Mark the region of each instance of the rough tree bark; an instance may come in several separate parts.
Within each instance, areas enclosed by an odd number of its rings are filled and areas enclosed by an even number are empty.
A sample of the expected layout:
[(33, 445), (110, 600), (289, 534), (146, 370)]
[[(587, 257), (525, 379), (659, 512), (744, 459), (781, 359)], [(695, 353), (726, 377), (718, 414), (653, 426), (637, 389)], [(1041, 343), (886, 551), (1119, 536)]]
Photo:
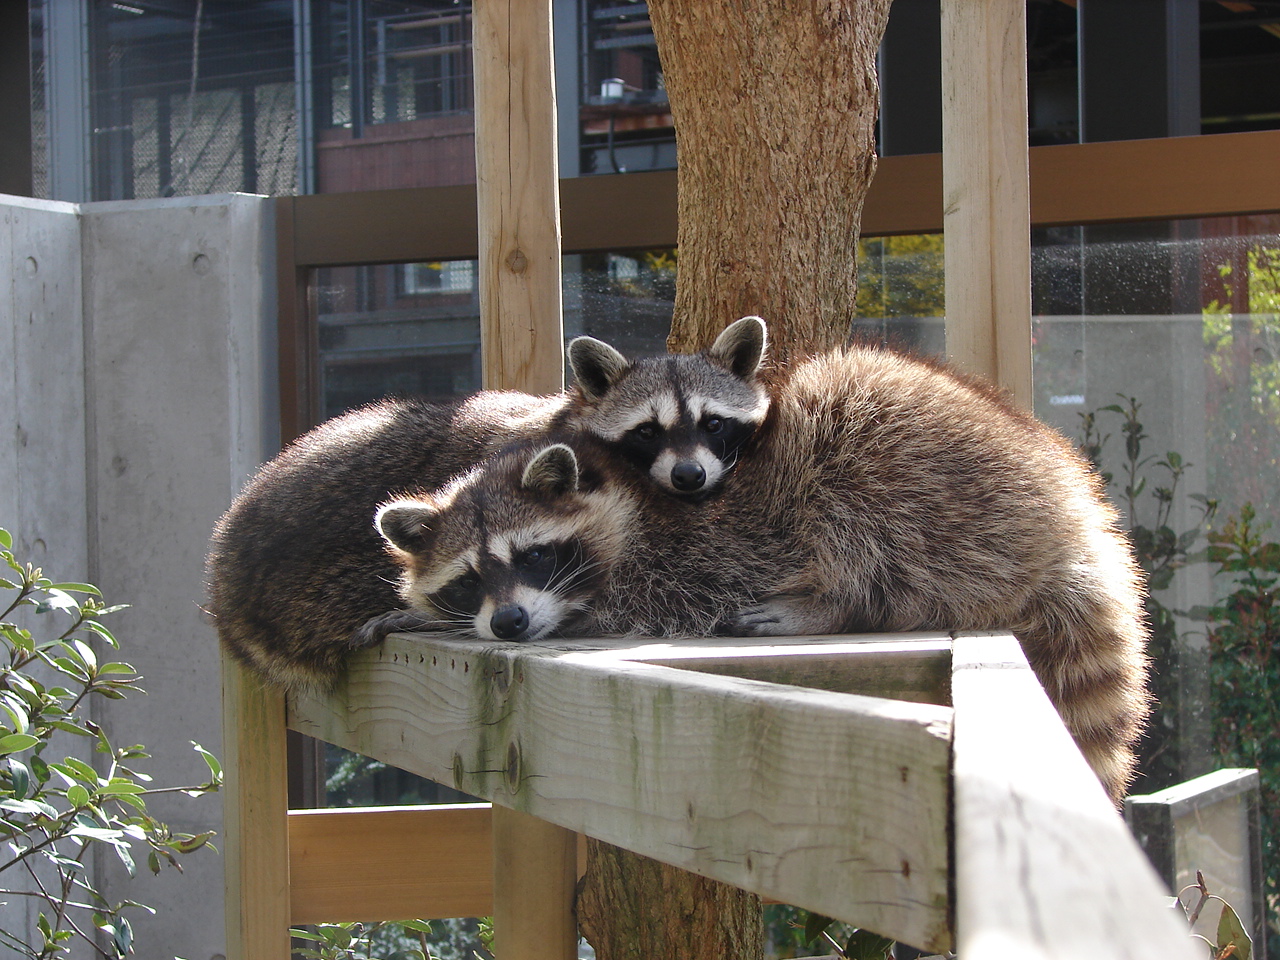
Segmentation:
[(875, 168), (874, 133), (878, 107), (877, 55), (891, 0), (651, 0), (649, 8), (675, 124), (678, 148), (679, 262), (674, 320), (668, 347), (681, 352), (705, 348), (730, 321), (755, 312), (770, 324), (773, 358), (783, 360), (845, 341), (854, 312), (857, 286), (855, 255), (863, 202)]
[[(648, 0), (676, 130), (679, 155), (679, 270), (669, 350), (687, 352), (707, 347), (730, 321), (754, 313), (769, 322), (771, 359), (781, 362), (846, 341), (854, 314), (857, 286), (855, 255), (864, 198), (875, 169), (874, 128), (878, 105), (876, 58), (891, 0)], [(602, 960), (758, 960), (763, 949), (759, 899), (749, 894), (590, 840), (587, 872), (578, 904), (580, 927)]]

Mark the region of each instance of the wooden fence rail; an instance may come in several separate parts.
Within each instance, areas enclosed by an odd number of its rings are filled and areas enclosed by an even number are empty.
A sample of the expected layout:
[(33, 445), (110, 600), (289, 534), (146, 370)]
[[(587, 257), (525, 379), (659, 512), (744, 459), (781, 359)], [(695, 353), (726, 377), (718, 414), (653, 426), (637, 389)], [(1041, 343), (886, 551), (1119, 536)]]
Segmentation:
[[(289, 838), (283, 864), (280, 841), (247, 848), (236, 835), (226, 838), (253, 883), (230, 893), (258, 898), (236, 915), (304, 921), (496, 914), (503, 959), (573, 957), (571, 915), (577, 834), (586, 834), (693, 871), (926, 948), (974, 957), (1192, 957), (1191, 943), (1148, 864), (1074, 746), (1011, 637), (930, 635), (791, 639), (787, 641), (581, 642), (529, 645), (491, 644), (402, 635), (355, 659), (344, 685), (328, 697), (304, 697), (288, 704), (289, 727), (493, 801), (494, 813), (475, 805), (407, 810), (298, 812), (255, 808), (252, 832)], [(520, 838), (546, 823), (550, 838), (529, 864), (506, 862), (529, 842), (502, 845), (504, 864), (491, 869), (489, 837), (515, 815)], [(246, 795), (245, 783), (280, 773), (242, 753), (229, 804)], [(264, 877), (286, 877), (277, 906), (264, 905)], [(232, 957), (283, 956), (229, 944)], [(246, 932), (245, 944), (284, 934)]]

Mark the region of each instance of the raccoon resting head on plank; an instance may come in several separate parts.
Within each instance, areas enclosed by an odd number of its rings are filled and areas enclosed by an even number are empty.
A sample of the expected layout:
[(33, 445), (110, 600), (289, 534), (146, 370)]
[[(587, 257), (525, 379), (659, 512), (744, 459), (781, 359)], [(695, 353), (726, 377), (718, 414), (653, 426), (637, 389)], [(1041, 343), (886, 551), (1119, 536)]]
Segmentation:
[(1142, 578), (1097, 477), (1065, 438), (1013, 407), (994, 388), (936, 363), (877, 348), (850, 347), (799, 362), (771, 388), (770, 410), (716, 496), (699, 503), (658, 496), (652, 483), (640, 483), (609, 443), (583, 436), (529, 444), (503, 452), (436, 494), (391, 501), (378, 512), (378, 524), (401, 568), (402, 599), (442, 627), (466, 630), (488, 640), (535, 640), (554, 635), (796, 635), (891, 630), (1009, 630), (1019, 637), (1032, 667), (1112, 798), (1121, 797), (1132, 774), (1133, 746), (1148, 712)]
[[(617, 447), (619, 463), (669, 498), (704, 498), (713, 493), (731, 468), (740, 446), (764, 417), (768, 398), (755, 379), (764, 351), (764, 325), (758, 318), (745, 318), (726, 329), (707, 352), (695, 356), (643, 358), (632, 362), (601, 341), (581, 337), (570, 345), (569, 358), (580, 387), (555, 397), (535, 397), (512, 391), (486, 391), (455, 402), (434, 403), (412, 398), (383, 400), (335, 417), (304, 435), (259, 470), (215, 526), (207, 562), (208, 608), (225, 648), (271, 683), (291, 688), (331, 685), (343, 668), (348, 653), (368, 643), (369, 634), (356, 632), (368, 619), (399, 607), (395, 584), (398, 573), (371, 521), (378, 506), (391, 497), (440, 487), (512, 441), (562, 432), (599, 436)], [(401, 614), (399, 630), (414, 626), (412, 618)]]

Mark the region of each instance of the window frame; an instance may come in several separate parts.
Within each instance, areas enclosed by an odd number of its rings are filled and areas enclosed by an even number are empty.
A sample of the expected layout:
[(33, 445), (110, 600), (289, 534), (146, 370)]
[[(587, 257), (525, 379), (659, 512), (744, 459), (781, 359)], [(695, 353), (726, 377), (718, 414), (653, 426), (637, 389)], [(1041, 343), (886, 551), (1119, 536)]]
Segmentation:
[[(276, 197), (281, 437), (286, 443), (316, 424), (317, 338), (308, 283), (313, 267), (478, 258), (476, 194), (474, 185)], [(1280, 212), (1280, 179), (1273, 174), (1280, 151), (1280, 129), (1253, 132), (1034, 147), (1029, 150), (1032, 227), (1189, 219)], [(562, 245), (564, 254), (677, 245), (677, 171), (652, 172), (570, 178), (560, 181)], [(943, 224), (942, 154), (882, 157), (863, 209), (863, 236), (941, 232)]]

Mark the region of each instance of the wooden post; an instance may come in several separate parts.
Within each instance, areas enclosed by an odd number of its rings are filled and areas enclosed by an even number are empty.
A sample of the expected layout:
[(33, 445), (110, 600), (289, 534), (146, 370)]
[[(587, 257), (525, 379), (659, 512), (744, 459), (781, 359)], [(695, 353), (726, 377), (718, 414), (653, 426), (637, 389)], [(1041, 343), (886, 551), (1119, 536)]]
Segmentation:
[(558, 174), (550, 0), (476, 0), (473, 9), (473, 42), (481, 328), (484, 379), (486, 387), (549, 393), (563, 388), (563, 351)]
[(225, 918), (228, 960), (288, 960), (290, 953), (290, 911), (285, 708), (283, 693), (266, 687), (224, 652), (222, 658), (223, 706), (223, 760), (226, 779), (222, 792), (224, 815)]
[(952, 697), (955, 711), (953, 759), (956, 953), (962, 957), (1079, 958), (1140, 951), (1172, 960), (1189, 960), (1197, 954), (1184, 923), (1169, 909), (1162, 885), (1080, 753), (1031, 670), (1013, 636), (957, 636), (953, 654)]
[(987, 377), (1010, 392), (1021, 408), (1032, 409), (1030, 258), (1030, 218), (1027, 127), (1026, 26), (1025, 0), (942, 0), (943, 158), (947, 353), (964, 368)]
[(492, 808), (493, 832), (493, 871), (495, 954), (503, 960), (572, 960), (576, 958), (578, 937), (573, 897), (577, 878), (577, 834), (543, 820), (496, 804)]
[[(473, 40), (481, 328), (484, 384), (488, 387), (546, 393), (563, 389), (563, 347), (557, 147), (550, 0), (476, 0), (473, 7)], [(495, 936), (503, 960), (575, 960), (577, 939), (573, 910), (577, 835), (570, 831), (496, 805), (493, 811), (494, 898)]]

